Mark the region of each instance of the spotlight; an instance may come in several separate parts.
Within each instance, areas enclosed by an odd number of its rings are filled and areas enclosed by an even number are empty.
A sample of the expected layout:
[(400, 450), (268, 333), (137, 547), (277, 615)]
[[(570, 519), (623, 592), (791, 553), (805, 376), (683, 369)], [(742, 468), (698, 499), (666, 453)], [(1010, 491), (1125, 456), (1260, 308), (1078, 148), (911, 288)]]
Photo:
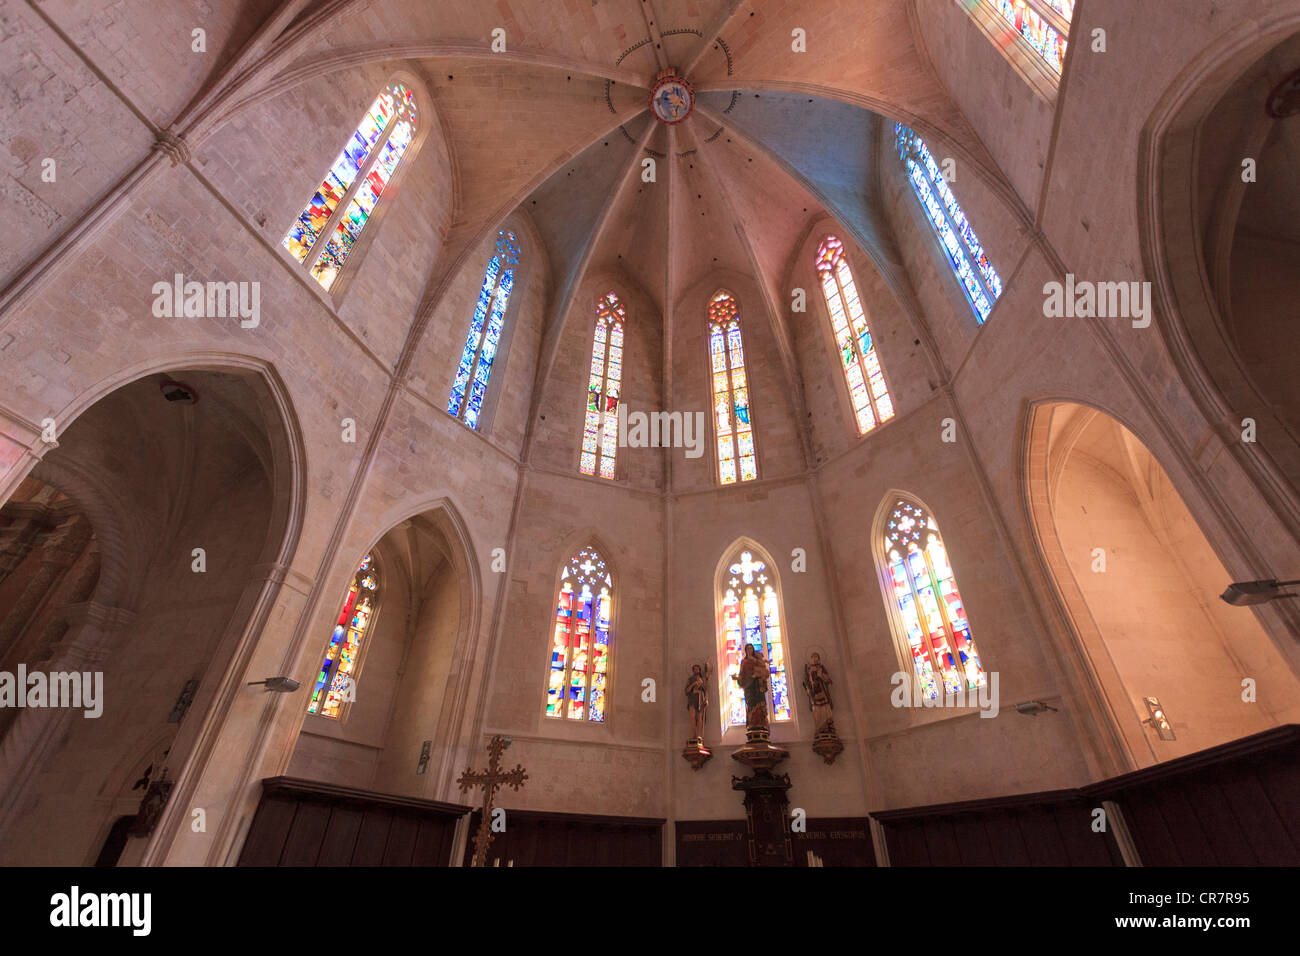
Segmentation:
[(161, 382), (159, 386), (164, 397), (169, 403), (194, 404), (199, 400), (197, 390), (185, 383), (168, 379)]
[(1300, 584), (1300, 580), (1284, 581), (1280, 582), (1274, 579), (1265, 579), (1245, 582), (1232, 582), (1220, 596), (1223, 601), (1234, 606), (1248, 606), (1266, 603), (1277, 598), (1298, 596), (1290, 591), (1283, 593), (1281, 589), (1291, 585)]
[(252, 686), (265, 685), (268, 691), (272, 691), (286, 693), (295, 691), (301, 686), (299, 682), (289, 677), (283, 676), (278, 676), (255, 682), (251, 682), (246, 686)]
[(1170, 741), (1176, 739), (1172, 726), (1158, 699), (1153, 697), (1144, 697), (1143, 701), (1150, 716), (1143, 723), (1152, 726), (1157, 732), (1160, 739)]

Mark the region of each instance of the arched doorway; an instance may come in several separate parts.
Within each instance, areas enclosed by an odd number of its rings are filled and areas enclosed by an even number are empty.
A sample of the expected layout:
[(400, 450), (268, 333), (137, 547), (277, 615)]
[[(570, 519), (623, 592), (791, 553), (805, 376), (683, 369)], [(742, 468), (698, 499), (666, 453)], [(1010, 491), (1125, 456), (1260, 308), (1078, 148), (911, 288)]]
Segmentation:
[[(16, 595), (32, 615), (6, 621), (0, 671), (42, 676), (48, 691), (44, 704), (13, 709), (0, 731), (0, 835), (6, 863), (89, 865), (99, 859), (107, 841), (120, 842), (121, 821), (157, 783), (182, 788), (200, 769), (191, 758), (203, 725), (222, 716), (221, 688), (260, 628), (254, 610), (271, 583), (265, 570), (292, 550), (293, 481), (289, 432), (275, 388), (259, 370), (192, 366), (145, 375), (111, 390), (77, 415), (4, 506), (7, 561), (0, 563), (0, 594)], [(119, 865), (141, 862), (149, 845), (170, 836), (154, 824), (127, 841), (115, 857)], [(74, 675), (81, 677), (81, 706), (69, 706)], [(55, 681), (65, 692), (54, 700)]]
[[(1026, 475), (1029, 512), (1049, 575), (1063, 604), (1086, 671), (1071, 678), (1096, 686), (1099, 700), (1135, 766), (1151, 764), (1230, 741), (1296, 719), (1300, 701), (1300, 683), (1251, 609), (1230, 607), (1217, 597), (1232, 578), (1166, 473), (1143, 443), (1118, 421), (1092, 407), (1062, 402), (1038, 405), (1031, 411)], [(1157, 707), (1171, 725), (1160, 729), (1152, 718)]]
[[(331, 596), (332, 622), (343, 646), (353, 640), (356, 647), (349, 690), (311, 712), (310, 702), (286, 775), (389, 794), (446, 799), (464, 701), (464, 637), (471, 632), (475, 589), (463, 528), (449, 506), (440, 505), (396, 523), (365, 554), (347, 558), (360, 568), (365, 591), (365, 570), (372, 574), (368, 620), (360, 633), (351, 593)], [(313, 683), (325, 672), (327, 685), (339, 685), (329, 650), (334, 638), (328, 631), (310, 642)]]

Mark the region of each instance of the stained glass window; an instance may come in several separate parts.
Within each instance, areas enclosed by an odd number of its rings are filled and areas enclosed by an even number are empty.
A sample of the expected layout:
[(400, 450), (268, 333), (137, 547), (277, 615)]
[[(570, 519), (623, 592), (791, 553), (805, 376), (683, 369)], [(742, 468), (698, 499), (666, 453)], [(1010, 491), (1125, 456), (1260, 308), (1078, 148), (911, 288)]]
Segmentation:
[(750, 401), (737, 302), (728, 292), (718, 292), (711, 300), (709, 306), (709, 344), (715, 429), (718, 455), (718, 478), (722, 485), (751, 480), (757, 477), (755, 441), (751, 418)]
[(1076, 0), (992, 0), (993, 5), (1014, 31), (1028, 43), (1049, 66), (1058, 74), (1062, 72), (1067, 45), (1067, 40)]
[(877, 352), (842, 242), (834, 236), (827, 236), (819, 246), (816, 261), (819, 280), (824, 294), (860, 434), (865, 434), (878, 424), (893, 417), (894, 409)]
[(308, 712), (338, 719), (344, 701), (354, 699), (358, 658), (379, 596), (378, 574), (371, 555), (366, 555), (356, 570), (339, 614), (311, 695)]
[(987, 679), (971, 635), (966, 614), (937, 523), (924, 507), (912, 499), (898, 498), (881, 529), (889, 579), (909, 646), (916, 677), (926, 697), (937, 700), (941, 685), (946, 696), (964, 687), (970, 689), (986, 686)]
[(618, 436), (617, 410), (623, 361), (625, 307), (612, 291), (600, 298), (597, 309), (580, 464), (580, 473), (612, 480), (615, 476), (615, 464)]
[(603, 723), (606, 713), (608, 668), (611, 631), (613, 583), (605, 562), (593, 547), (583, 547), (565, 566), (557, 600), (548, 681), (546, 717)]
[(329, 290), (413, 139), (417, 117), (413, 93), (403, 84), (394, 82), (381, 92), (367, 111), (300, 215), (290, 227), (281, 243), (325, 289)]
[(896, 123), (896, 144), (907, 169), (910, 182), (935, 232), (944, 248), (952, 268), (981, 325), (987, 319), (1002, 290), (1001, 280), (950, 188), (936, 161), (924, 142), (912, 129)]
[(791, 708), (785, 648), (782, 632), (780, 599), (775, 578), (767, 574), (767, 566), (747, 548), (742, 547), (733, 555), (722, 596), (721, 647), (720, 653), (721, 711), (724, 731), (731, 726), (746, 726), (746, 711), (743, 691), (733, 678), (739, 671), (744, 644), (750, 644), (766, 658), (772, 669), (769, 685), (769, 716), (772, 721), (791, 720)]
[(447, 409), (449, 413), (460, 418), (471, 428), (477, 428), (493, 362), (501, 337), (504, 318), (514, 280), (514, 269), (519, 263), (519, 244), (514, 234), (503, 230), (498, 234), (495, 254), (488, 264), (464, 348), (452, 387)]

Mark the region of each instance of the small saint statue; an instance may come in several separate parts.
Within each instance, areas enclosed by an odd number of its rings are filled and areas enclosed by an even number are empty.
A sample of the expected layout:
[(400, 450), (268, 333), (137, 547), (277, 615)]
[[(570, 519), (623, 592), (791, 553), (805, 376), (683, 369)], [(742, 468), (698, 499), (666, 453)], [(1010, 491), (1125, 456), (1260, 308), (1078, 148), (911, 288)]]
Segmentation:
[(703, 732), (708, 704), (708, 682), (711, 672), (711, 662), (706, 660), (704, 668), (697, 664), (692, 665), (692, 672), (685, 686), (685, 693), (692, 731), (692, 741), (698, 744), (703, 744)]
[(839, 753), (844, 749), (835, 729), (832, 702), (829, 689), (832, 682), (819, 654), (814, 651), (805, 665), (803, 686), (807, 692), (815, 726), (813, 750), (823, 758), (827, 764), (832, 764)]
[(752, 645), (746, 643), (737, 674), (732, 678), (738, 683), (744, 694), (748, 737), (758, 732), (765, 740), (769, 726), (766, 697), (771, 668), (765, 657)]
[(805, 664), (803, 686), (808, 694), (814, 719), (815, 733), (819, 735), (835, 735), (832, 703), (829, 687), (832, 682), (826, 669), (821, 662), (820, 655), (814, 651), (809, 662)]

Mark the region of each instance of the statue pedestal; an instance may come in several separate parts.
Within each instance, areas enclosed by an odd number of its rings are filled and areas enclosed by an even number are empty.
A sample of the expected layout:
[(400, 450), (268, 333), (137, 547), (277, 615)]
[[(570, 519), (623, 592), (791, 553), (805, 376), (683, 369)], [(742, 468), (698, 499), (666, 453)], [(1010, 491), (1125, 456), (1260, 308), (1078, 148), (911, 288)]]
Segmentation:
[(820, 733), (815, 735), (812, 747), (815, 753), (823, 757), (826, 764), (832, 764), (837, 756), (844, 750), (844, 745), (835, 733)]
[(682, 756), (696, 771), (712, 757), (711, 751), (705, 747), (701, 738), (695, 738), (688, 741), (682, 752)]
[(789, 752), (771, 743), (767, 728), (748, 728), (746, 744), (732, 754), (732, 758), (755, 770), (751, 777), (732, 776), (732, 788), (743, 792), (748, 824), (748, 846), (751, 866), (793, 866), (793, 854), (789, 828), (787, 791), (792, 787), (788, 774), (776, 775), (771, 769), (789, 756)]

